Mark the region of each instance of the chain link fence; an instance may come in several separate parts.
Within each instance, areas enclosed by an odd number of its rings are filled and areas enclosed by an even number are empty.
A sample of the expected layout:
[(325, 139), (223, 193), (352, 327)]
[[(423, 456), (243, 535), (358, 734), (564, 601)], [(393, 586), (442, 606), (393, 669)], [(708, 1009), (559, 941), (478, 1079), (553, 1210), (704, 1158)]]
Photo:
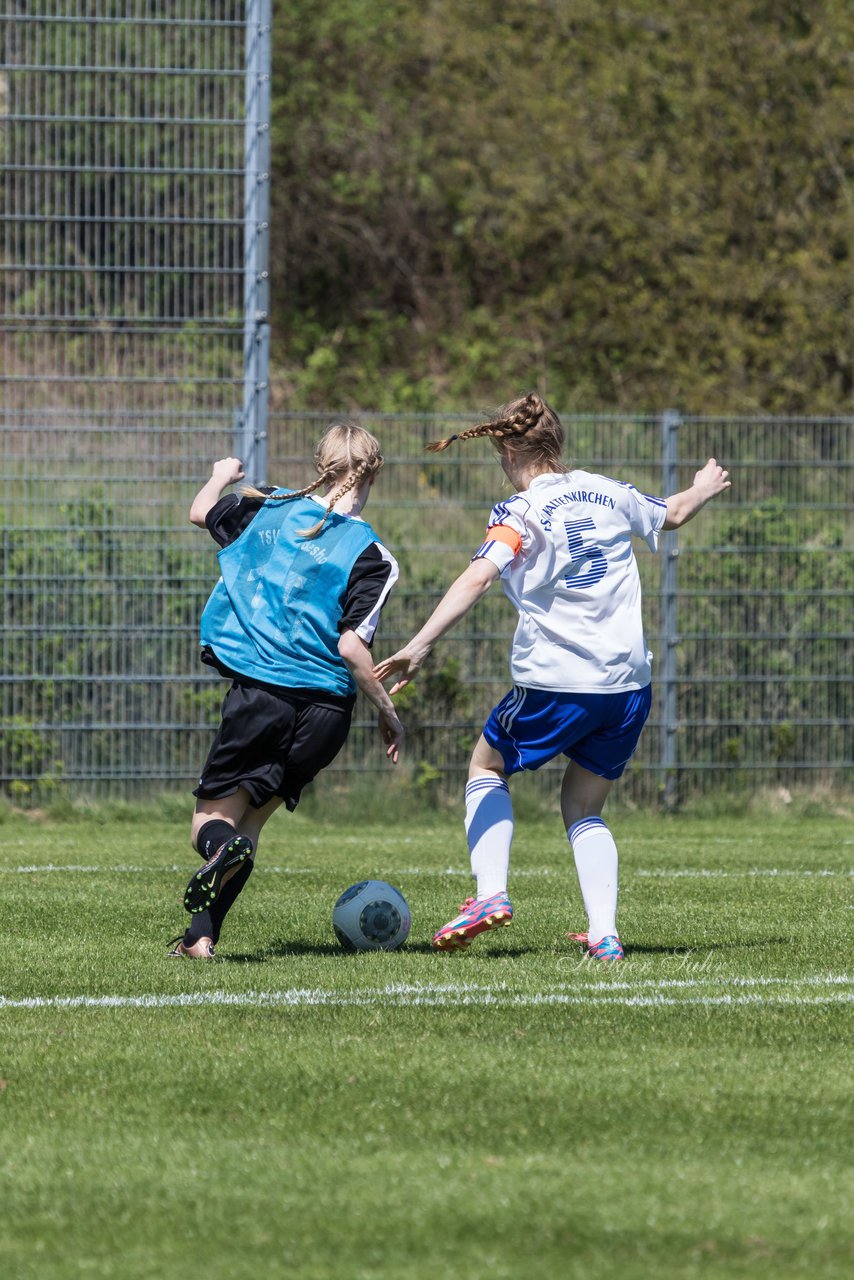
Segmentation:
[(3, 530), (0, 551), (3, 597), (0, 733), (0, 788), (20, 800), (44, 796), (57, 787), (162, 785), (196, 770), (166, 744), (196, 704), (193, 682), (180, 676), (189, 669), (186, 604), (197, 571), (182, 517), (186, 479), (246, 417), (246, 348), (255, 346), (259, 283), (248, 267), (251, 246), (260, 244), (263, 91), (258, 50), (269, 37), (269, 0), (8, 0), (0, 17), (0, 213), (2, 220), (0, 347)]
[[(189, 503), (216, 457), (238, 452), (253, 479), (300, 484), (310, 479), (313, 444), (334, 414), (279, 414), (268, 421), (267, 222), (270, 0), (62, 0), (8, 0), (0, 21), (0, 128), (2, 236), (0, 346), (2, 465), (0, 728), (0, 792), (22, 804), (40, 804), (57, 793), (132, 796), (194, 785), (218, 716), (223, 684), (197, 662), (197, 619), (217, 575), (213, 542), (186, 522)], [(677, 536), (667, 534), (658, 557), (639, 549), (649, 643), (656, 654), (654, 711), (620, 794), (638, 803), (665, 802), (723, 788), (846, 786), (852, 765), (853, 420), (707, 419), (663, 415), (565, 417), (575, 462), (659, 495), (683, 487), (710, 454), (732, 470), (734, 489)], [(422, 449), (456, 419), (362, 414), (360, 420), (380, 436), (387, 458), (367, 514), (401, 562), (401, 581), (386, 610), (376, 648), (385, 655), (411, 635), (480, 542), (489, 508), (506, 490), (492, 450), (481, 443), (432, 459)], [(513, 612), (496, 588), (447, 639), (403, 701), (410, 734), (404, 784), (425, 791), (459, 789), (467, 756), (490, 708), (505, 690)], [(360, 705), (350, 741), (331, 771), (342, 789), (388, 773), (367, 707)]]
[[(733, 472), (733, 489), (652, 555), (639, 548), (648, 638), (656, 657), (653, 713), (620, 794), (639, 803), (678, 800), (722, 787), (834, 787), (850, 781), (854, 690), (851, 619), (852, 564), (851, 421), (682, 420), (678, 425), (677, 484), (665, 484), (664, 418), (564, 418), (577, 463), (659, 494), (685, 485), (710, 453)], [(216, 722), (224, 685), (197, 662), (198, 618), (217, 575), (214, 543), (186, 522), (188, 506), (215, 458), (233, 451), (231, 427), (102, 424), (91, 437), (54, 421), (49, 429), (4, 433), (2, 579), (4, 606), (0, 786), (16, 799), (41, 801), (59, 786), (90, 794), (129, 794), (193, 785)], [(383, 615), (376, 652), (389, 653), (412, 634), (480, 543), (490, 506), (506, 491), (493, 453), (479, 442), (437, 460), (423, 453), (423, 443), (447, 433), (450, 419), (360, 418), (381, 437), (387, 457), (367, 514), (400, 561), (402, 578)], [(456, 788), (487, 712), (508, 687), (507, 652), (516, 616), (497, 588), (443, 641), (403, 703), (409, 729), (407, 783), (427, 791)], [(311, 448), (333, 415), (291, 415), (271, 420), (269, 480), (299, 485), (312, 478)], [(351, 739), (331, 771), (341, 785), (387, 773), (368, 704), (360, 705)]]

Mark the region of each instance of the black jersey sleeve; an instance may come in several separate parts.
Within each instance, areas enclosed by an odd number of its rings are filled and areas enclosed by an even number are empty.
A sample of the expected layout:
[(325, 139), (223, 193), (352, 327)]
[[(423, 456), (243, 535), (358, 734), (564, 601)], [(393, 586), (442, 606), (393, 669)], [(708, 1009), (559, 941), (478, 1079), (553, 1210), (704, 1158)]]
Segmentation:
[[(205, 521), (208, 531), (221, 548), (236, 540), (248, 526), (263, 504), (263, 500), (250, 497), (242, 497), (234, 492), (221, 498), (210, 510)], [(261, 486), (264, 493), (275, 492), (272, 487)]]
[(350, 573), (342, 605), (342, 615), (338, 625), (339, 631), (352, 630), (370, 646), (373, 640), (381, 611), (399, 575), (398, 565), (391, 553), (380, 543), (374, 542), (359, 556)]

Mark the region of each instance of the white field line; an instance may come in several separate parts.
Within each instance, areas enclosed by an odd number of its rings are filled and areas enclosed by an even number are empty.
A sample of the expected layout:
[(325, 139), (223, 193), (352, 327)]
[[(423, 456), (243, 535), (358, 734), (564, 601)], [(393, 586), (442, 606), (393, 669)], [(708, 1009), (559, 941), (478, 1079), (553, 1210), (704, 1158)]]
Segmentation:
[[(534, 993), (514, 992), (505, 984), (392, 984), (348, 992), (319, 988), (296, 988), (274, 991), (225, 992), (221, 991), (163, 994), (33, 997), (17, 999), (0, 997), (0, 1009), (153, 1008), (228, 1006), (233, 1007), (321, 1007), (499, 1006), (504, 1007), (559, 1006), (675, 1007), (684, 1005), (728, 1008), (774, 1006), (807, 1007), (854, 1003), (854, 975), (816, 975), (799, 979), (771, 978), (744, 978), (668, 980), (642, 980), (638, 982), (556, 984), (552, 989)], [(716, 987), (766, 988), (762, 990), (680, 995), (666, 993)], [(799, 994), (795, 991), (768, 991), (774, 984), (794, 989), (811, 986), (828, 988), (825, 994)]]
[[(187, 876), (189, 864), (176, 864), (156, 866), (146, 866), (123, 864), (108, 866), (73, 864), (35, 864), (6, 868), (0, 867), (0, 874), (30, 874), (51, 873), (124, 874), (180, 873)], [(322, 869), (315, 867), (304, 868), (271, 866), (258, 866), (256, 871), (288, 875), (308, 875), (321, 873)]]
[(740, 870), (706, 869), (697, 868), (679, 869), (630, 868), (630, 873), (639, 877), (656, 878), (726, 878), (749, 877), (765, 878), (788, 877), (797, 878), (854, 877), (854, 868), (840, 870), (822, 869), (799, 869), (753, 868)]
[[(644, 878), (693, 878), (706, 879), (729, 878), (854, 878), (854, 868), (842, 869), (810, 869), (748, 868), (736, 870), (691, 868), (680, 869), (633, 867), (624, 860), (623, 873)], [(80, 873), (85, 874), (118, 874), (187, 873), (187, 864), (168, 864), (157, 867), (126, 864), (106, 865), (58, 864), (49, 863), (0, 868), (0, 874)], [(396, 869), (387, 873), (396, 877), (438, 876), (470, 878), (470, 873), (460, 868), (441, 869), (409, 867)], [(296, 867), (258, 864), (255, 872), (288, 876), (322, 874), (325, 869), (318, 867)], [(564, 876), (568, 869), (540, 868), (522, 868), (511, 871), (512, 878)]]

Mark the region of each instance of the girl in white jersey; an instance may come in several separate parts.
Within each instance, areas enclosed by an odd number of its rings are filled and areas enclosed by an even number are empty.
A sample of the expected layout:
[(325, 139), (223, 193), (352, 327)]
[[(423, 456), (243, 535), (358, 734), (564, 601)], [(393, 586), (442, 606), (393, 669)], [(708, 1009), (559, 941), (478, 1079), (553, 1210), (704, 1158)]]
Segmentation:
[(729, 487), (728, 474), (712, 458), (695, 476), (691, 488), (666, 499), (644, 496), (631, 485), (566, 467), (561, 460), (565, 437), (557, 414), (534, 392), (501, 408), (492, 419), (428, 446), (434, 453), (466, 439), (489, 437), (497, 447), (503, 469), (517, 492), (493, 508), (484, 542), (417, 635), (400, 651), (373, 668), (380, 680), (396, 675), (392, 696), (413, 679), (438, 639), (462, 618), (499, 577), (519, 616), (510, 659), (514, 687), (492, 712), (471, 758), (466, 796), (466, 831), (477, 892), (434, 937), (433, 946), (442, 951), (465, 947), (482, 931), (510, 923), (514, 912), (506, 888), (514, 823), (507, 778), (520, 770), (534, 770), (563, 753), (569, 760), (561, 788), (562, 815), (573, 852), (588, 921), (586, 933), (568, 935), (596, 959), (617, 960), (624, 955), (616, 928), (618, 849), (600, 814), (609, 790), (632, 756), (650, 708), (650, 657), (643, 634), (640, 583), (631, 538), (642, 538), (654, 552), (660, 530), (680, 528), (712, 498)]

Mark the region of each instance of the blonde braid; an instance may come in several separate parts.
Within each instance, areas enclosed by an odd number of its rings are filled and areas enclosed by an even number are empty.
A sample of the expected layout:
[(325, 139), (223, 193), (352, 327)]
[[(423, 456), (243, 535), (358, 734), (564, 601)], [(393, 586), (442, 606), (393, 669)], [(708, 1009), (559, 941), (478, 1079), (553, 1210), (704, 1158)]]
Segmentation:
[(383, 463), (382, 453), (376, 452), (358, 461), (343, 484), (333, 493), (329, 500), (326, 512), (320, 521), (314, 526), (307, 530), (300, 531), (300, 536), (307, 538), (314, 538), (321, 532), (335, 504), (343, 497), (354, 488), (359, 486), (366, 478), (379, 470)]
[(313, 482), (293, 492), (266, 494), (255, 486), (244, 485), (239, 492), (244, 496), (267, 501), (285, 502), (309, 496), (324, 485), (330, 488), (339, 480), (341, 484), (330, 497), (322, 519), (310, 529), (299, 532), (301, 537), (314, 538), (321, 532), (335, 504), (350, 491), (378, 472), (384, 461), (379, 440), (355, 423), (335, 423), (328, 428), (315, 449), (314, 460), (318, 478)]
[(240, 495), (265, 501), (269, 500), (283, 502), (310, 495), (332, 477), (324, 473), (315, 481), (301, 489), (285, 493), (266, 493), (252, 485), (242, 485), (239, 491)]

